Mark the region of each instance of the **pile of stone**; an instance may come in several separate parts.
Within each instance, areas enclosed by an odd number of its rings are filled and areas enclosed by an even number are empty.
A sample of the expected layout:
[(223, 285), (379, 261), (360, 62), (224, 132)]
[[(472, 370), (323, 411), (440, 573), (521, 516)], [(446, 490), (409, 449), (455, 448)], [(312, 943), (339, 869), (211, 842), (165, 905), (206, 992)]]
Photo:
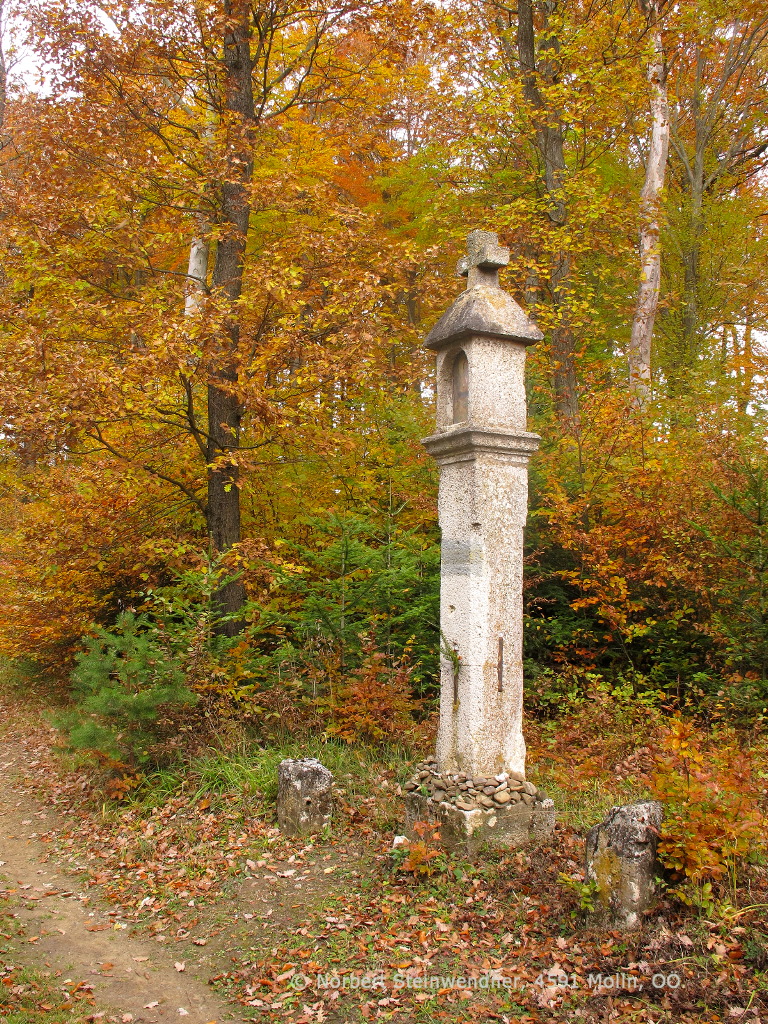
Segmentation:
[(427, 798), (427, 803), (435, 808), (445, 802), (461, 810), (492, 810), (519, 803), (530, 806), (538, 802), (543, 803), (547, 796), (516, 772), (503, 773), (493, 776), (471, 776), (464, 773), (444, 774), (438, 771), (437, 762), (433, 759), (419, 763), (412, 779), (407, 782), (404, 787), (407, 793), (417, 793)]

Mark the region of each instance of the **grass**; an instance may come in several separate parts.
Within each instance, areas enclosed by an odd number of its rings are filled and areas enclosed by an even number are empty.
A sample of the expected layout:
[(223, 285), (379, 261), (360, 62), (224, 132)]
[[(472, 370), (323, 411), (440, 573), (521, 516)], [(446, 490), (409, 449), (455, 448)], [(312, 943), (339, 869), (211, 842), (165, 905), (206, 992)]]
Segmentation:
[(551, 777), (538, 771), (534, 768), (528, 774), (531, 780), (553, 799), (557, 812), (557, 820), (579, 832), (584, 833), (591, 827), (605, 818), (612, 806), (653, 799), (645, 788), (620, 780), (599, 777), (584, 780), (581, 790), (575, 791), (572, 786), (560, 785)]
[(48, 710), (62, 705), (67, 699), (66, 684), (54, 681), (32, 659), (17, 659), (0, 662), (0, 689), (5, 689), (16, 698), (21, 697), (24, 703), (31, 703), (35, 708)]
[(212, 794), (238, 794), (247, 801), (256, 796), (266, 803), (273, 803), (277, 795), (277, 773), (280, 762), (287, 758), (317, 757), (333, 774), (337, 782), (350, 798), (364, 797), (377, 790), (384, 771), (398, 782), (404, 782), (412, 769), (415, 757), (404, 748), (394, 746), (381, 749), (349, 744), (316, 736), (301, 740), (286, 739), (266, 747), (242, 744), (236, 751), (213, 750), (188, 762), (185, 766), (158, 770), (148, 774), (132, 795), (132, 803), (144, 806), (155, 806), (183, 789), (193, 800)]

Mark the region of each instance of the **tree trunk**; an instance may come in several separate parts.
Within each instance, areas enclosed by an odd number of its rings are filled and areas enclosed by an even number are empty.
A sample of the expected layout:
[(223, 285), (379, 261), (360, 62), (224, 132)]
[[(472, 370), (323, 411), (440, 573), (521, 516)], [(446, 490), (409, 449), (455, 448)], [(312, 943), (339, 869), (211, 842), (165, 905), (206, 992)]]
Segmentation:
[(676, 363), (670, 370), (671, 393), (686, 391), (689, 374), (694, 366), (698, 354), (699, 314), (698, 301), (700, 266), (700, 253), (703, 230), (703, 208), (705, 185), (704, 157), (711, 138), (711, 112), (702, 104), (706, 91), (705, 80), (707, 65), (701, 48), (697, 46), (695, 83), (690, 104), (690, 121), (694, 128), (694, 148), (690, 158), (683, 148), (682, 139), (676, 142), (676, 149), (682, 160), (684, 169), (684, 180), (689, 192), (688, 223), (682, 246), (683, 284), (681, 303), (682, 308)]
[[(738, 403), (739, 411), (743, 414), (747, 413), (752, 396), (752, 390), (754, 370), (752, 342), (753, 326), (753, 314), (751, 308), (746, 312), (741, 358), (737, 367), (737, 374), (739, 378), (739, 399)], [(734, 330), (734, 336), (738, 332)]]
[[(547, 216), (556, 229), (564, 229), (569, 216), (562, 189), (567, 173), (564, 151), (564, 135), (562, 123), (556, 113), (549, 109), (538, 84), (538, 77), (553, 84), (557, 78), (556, 56), (558, 48), (558, 39), (545, 33), (545, 41), (539, 48), (541, 58), (538, 63), (533, 14), (533, 0), (518, 0), (517, 51), (525, 98), (535, 112), (536, 128), (536, 146), (542, 162), (543, 182), (549, 201)], [(568, 317), (568, 283), (571, 271), (571, 255), (564, 247), (556, 253), (549, 280), (549, 289), (556, 318), (551, 334), (551, 350), (556, 409), (559, 419), (573, 428), (578, 428), (579, 409), (573, 333)]]
[(5, 0), (0, 0), (0, 131), (4, 128), (7, 100), (7, 68), (5, 56)]
[(706, 112), (702, 110), (702, 95), (704, 91), (705, 60), (699, 51), (696, 64), (697, 69), (695, 86), (691, 104), (692, 121), (695, 127), (695, 146), (693, 157), (686, 168), (690, 193), (690, 202), (687, 239), (683, 249), (683, 266), (684, 274), (682, 304), (681, 355), (681, 369), (685, 376), (693, 366), (698, 352), (698, 332), (699, 322), (698, 299), (701, 237), (703, 229), (704, 171), (704, 157), (709, 135)]
[(664, 186), (669, 147), (670, 129), (666, 79), (667, 75), (661, 32), (658, 25), (659, 4), (655, 1), (645, 9), (653, 28), (654, 55), (647, 72), (650, 89), (652, 124), (651, 138), (641, 199), (640, 222), (640, 279), (628, 353), (630, 391), (640, 406), (650, 398), (652, 338), (661, 285), (660, 212), (660, 198)]
[[(221, 187), (221, 236), (218, 242), (212, 280), (213, 290), (225, 294), (229, 301), (222, 360), (208, 387), (208, 525), (212, 550), (217, 553), (225, 553), (241, 540), (239, 477), (237, 453), (240, 443), (241, 408), (237, 392), (238, 370), (239, 322), (237, 304), (242, 291), (245, 252), (250, 213), (250, 190), (253, 167), (249, 130), (255, 121), (250, 46), (250, 5), (242, 0), (232, 0), (224, 5), (228, 23), (224, 38), (224, 63), (226, 71), (223, 105), (232, 135), (228, 149), (227, 177)], [(219, 625), (219, 632), (232, 636), (241, 631), (243, 624), (238, 618), (246, 597), (243, 583), (233, 580), (220, 587), (215, 598), (220, 614), (231, 617)]]
[(552, 332), (551, 351), (553, 363), (553, 376), (557, 413), (560, 420), (574, 429), (578, 429), (579, 413), (578, 394), (574, 351), (575, 347), (574, 338), (566, 313), (567, 297), (565, 293), (571, 272), (571, 255), (561, 250), (550, 276), (550, 286), (553, 303), (561, 318), (560, 322)]
[(693, 368), (698, 352), (698, 338), (699, 324), (698, 301), (701, 238), (703, 229), (703, 192), (704, 188), (703, 153), (696, 152), (694, 166), (694, 175), (691, 184), (690, 209), (688, 228), (688, 236), (683, 254), (683, 266), (684, 272), (682, 310), (682, 331), (681, 346), (682, 368), (685, 372)]
[(762, 172), (768, 144), (764, 139), (760, 120), (755, 121), (756, 97), (764, 87), (764, 65), (768, 31), (768, 13), (734, 8), (715, 35), (721, 46), (713, 49), (709, 40), (698, 37), (690, 52), (695, 76), (689, 97), (676, 90), (670, 110), (670, 141), (682, 167), (681, 181), (687, 217), (680, 246), (683, 272), (680, 321), (673, 364), (669, 369), (671, 394), (687, 391), (691, 371), (696, 368), (707, 326), (706, 320), (714, 311), (701, 307), (701, 260), (706, 228), (704, 202), (716, 202), (724, 193), (715, 191), (716, 184), (730, 191)]
[(187, 274), (188, 278), (185, 302), (185, 315), (191, 315), (198, 309), (202, 296), (206, 289), (209, 257), (208, 224), (202, 213), (197, 213), (195, 217), (197, 231), (190, 246)]

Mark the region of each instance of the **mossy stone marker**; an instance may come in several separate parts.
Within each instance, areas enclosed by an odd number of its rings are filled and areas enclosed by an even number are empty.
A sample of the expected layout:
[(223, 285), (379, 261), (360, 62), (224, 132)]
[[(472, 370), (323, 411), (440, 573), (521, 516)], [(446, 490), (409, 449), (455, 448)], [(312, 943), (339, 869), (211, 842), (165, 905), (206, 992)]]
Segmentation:
[(297, 836), (320, 833), (331, 821), (333, 806), (332, 788), (333, 784), (333, 774), (315, 758), (285, 759), (278, 765), (278, 786), (277, 807), (279, 827), (284, 834)]
[(663, 819), (663, 805), (655, 800), (613, 807), (604, 821), (590, 829), (586, 843), (586, 880), (596, 885), (596, 906), (589, 919), (589, 926), (604, 927), (611, 930), (632, 931), (641, 928), (644, 912), (650, 908), (655, 892), (655, 878), (658, 871), (657, 856), (657, 843)]

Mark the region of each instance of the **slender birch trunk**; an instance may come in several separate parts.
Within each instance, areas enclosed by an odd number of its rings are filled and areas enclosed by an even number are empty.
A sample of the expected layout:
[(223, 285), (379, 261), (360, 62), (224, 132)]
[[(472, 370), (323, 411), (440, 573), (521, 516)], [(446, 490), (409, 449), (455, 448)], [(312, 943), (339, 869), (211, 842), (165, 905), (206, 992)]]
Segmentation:
[(202, 212), (195, 215), (196, 231), (190, 246), (187, 276), (187, 289), (185, 301), (185, 315), (190, 316), (194, 314), (199, 307), (207, 286), (207, 279), (209, 256), (208, 223)]
[(640, 210), (640, 279), (628, 353), (630, 388), (636, 401), (642, 406), (651, 396), (651, 364), (652, 338), (661, 285), (660, 208), (669, 148), (670, 128), (667, 88), (667, 72), (664, 56), (662, 35), (658, 23), (659, 5), (657, 1), (643, 5), (652, 27), (653, 54), (647, 73), (650, 89), (652, 129)]

